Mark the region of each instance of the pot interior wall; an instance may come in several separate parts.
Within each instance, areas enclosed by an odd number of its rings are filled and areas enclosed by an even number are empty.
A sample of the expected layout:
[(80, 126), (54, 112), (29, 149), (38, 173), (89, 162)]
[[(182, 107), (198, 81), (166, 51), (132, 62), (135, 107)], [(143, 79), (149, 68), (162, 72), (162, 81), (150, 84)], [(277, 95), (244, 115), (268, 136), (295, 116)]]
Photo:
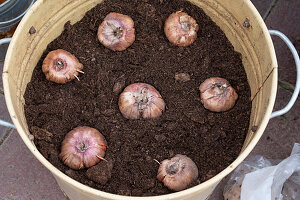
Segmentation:
[[(241, 53), (243, 62), (251, 89), (252, 108), (250, 125), (247, 137), (242, 151), (240, 155), (234, 163), (214, 178), (205, 183), (185, 191), (178, 193), (170, 194), (168, 198), (191, 199), (196, 195), (198, 199), (205, 199), (213, 190), (218, 182), (241, 162), (252, 149), (255, 145), (262, 134), (266, 126), (274, 104), (277, 85), (277, 65), (273, 45), (263, 21), (249, 0), (234, 1), (228, 0), (190, 0), (191, 2), (200, 7), (219, 25), (235, 48), (235, 50)], [(82, 191), (77, 189), (74, 193), (76, 187), (71, 184), (78, 184), (78, 183), (66, 177), (48, 162), (38, 151), (28, 136), (30, 134), (26, 122), (24, 111), (24, 100), (23, 96), (27, 85), (31, 78), (32, 72), (37, 63), (48, 44), (61, 34), (65, 23), (70, 20), (72, 25), (80, 20), (86, 12), (103, 0), (52, 0), (50, 1), (38, 1), (30, 10), (23, 19), (15, 33), (14, 38), (9, 48), (5, 63), (3, 76), (6, 100), (13, 121), (17, 128), (20, 135), (28, 147), (39, 160), (52, 172), (59, 183), (60, 187), (66, 192), (71, 199), (99, 199), (96, 190), (86, 187)], [(104, 199), (116, 199), (116, 196), (102, 193)], [(30, 27), (35, 27), (36, 34), (29, 34)], [(259, 126), (255, 134), (251, 131), (251, 126)], [(67, 187), (63, 179), (67, 179)], [(163, 197), (158, 197), (155, 199), (163, 199)], [(119, 199), (127, 199), (123, 197)]]

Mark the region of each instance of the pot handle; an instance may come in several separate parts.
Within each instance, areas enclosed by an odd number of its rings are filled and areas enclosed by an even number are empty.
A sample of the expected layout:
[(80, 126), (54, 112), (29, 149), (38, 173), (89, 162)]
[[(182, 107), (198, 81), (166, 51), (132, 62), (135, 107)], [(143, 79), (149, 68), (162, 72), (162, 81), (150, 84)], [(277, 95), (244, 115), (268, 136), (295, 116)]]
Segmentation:
[(2, 45), (10, 42), (12, 38), (5, 38), (0, 40), (0, 45)]
[[(3, 126), (11, 128), (15, 128), (16, 127), (12, 124), (8, 122), (4, 121), (0, 119), (0, 126)], [(2, 45), (10, 42), (11, 40), (11, 38), (5, 38), (0, 40), (0, 45)]]
[(276, 111), (272, 113), (270, 119), (274, 118), (275, 117), (280, 116), (288, 112), (294, 104), (299, 94), (300, 86), (300, 63), (299, 56), (297, 52), (297, 51), (292, 43), (284, 34), (279, 31), (275, 30), (269, 30), (270, 35), (275, 35), (281, 38), (286, 44), (289, 48), (294, 58), (296, 66), (297, 76), (296, 85), (292, 96), (289, 102), (283, 109)]

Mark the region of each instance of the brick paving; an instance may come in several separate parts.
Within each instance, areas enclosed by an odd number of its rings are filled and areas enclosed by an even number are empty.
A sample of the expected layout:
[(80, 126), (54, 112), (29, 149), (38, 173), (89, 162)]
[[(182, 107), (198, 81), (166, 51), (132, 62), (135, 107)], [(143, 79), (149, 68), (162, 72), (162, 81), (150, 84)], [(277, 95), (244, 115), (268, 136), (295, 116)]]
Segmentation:
[[(4, 96), (3, 94), (0, 94), (0, 119), (10, 122), (11, 122), (10, 118), (6, 105), (5, 101)], [(10, 129), (3, 126), (0, 126), (0, 146), (1, 144), (7, 136), (10, 130)]]
[(274, 2), (278, 0), (253, 0), (251, 1), (259, 12), (262, 17), (263, 18), (264, 18), (266, 14), (267, 14), (274, 3)]
[[(67, 199), (60, 190), (53, 177), (49, 171), (31, 154), (19, 136), (16, 131), (0, 126), (0, 156), (1, 160), (0, 165), (0, 200), (25, 200), (30, 199), (35, 200), (46, 199), (58, 199), (63, 200)], [(300, 99), (298, 99), (292, 110), (283, 117), (279, 117), (271, 120), (270, 121), (261, 139), (250, 155), (262, 155), (268, 158), (277, 159), (282, 159), (288, 156), (294, 143), (300, 141), (300, 137), (299, 133), (300, 127)], [(265, 20), (266, 24), (269, 29), (276, 29), (284, 33), (299, 47), (300, 33), (300, 0), (251, 0)], [(275, 48), (279, 65), (279, 79), (284, 82), (291, 84), (295, 84), (295, 69), (294, 62), (286, 46), (278, 38), (273, 38)], [(279, 109), (285, 106), (291, 96), (291, 92), (279, 87), (276, 100), (275, 110)], [(5, 105), (3, 94), (2, 76), (0, 76), (0, 119), (11, 121)], [(227, 179), (225, 178), (218, 186), (209, 200), (223, 200), (222, 192)], [(0, 75), (2, 72), (3, 66), (3, 62), (0, 61)]]
[(50, 172), (38, 161), (28, 149), (23, 142), (16, 131), (13, 131), (10, 135), (0, 147), (0, 156), (1, 160), (0, 165), (0, 200), (63, 200), (67, 199), (60, 190), (54, 178)]

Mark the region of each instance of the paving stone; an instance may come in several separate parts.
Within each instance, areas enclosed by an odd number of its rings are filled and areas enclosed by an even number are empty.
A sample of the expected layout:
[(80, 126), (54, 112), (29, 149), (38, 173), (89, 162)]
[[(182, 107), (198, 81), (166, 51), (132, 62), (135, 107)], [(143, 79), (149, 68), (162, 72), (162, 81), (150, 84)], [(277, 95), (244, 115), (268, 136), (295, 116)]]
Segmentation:
[[(272, 10), (269, 16), (267, 17), (266, 22), (268, 28), (278, 30), (284, 33), (294, 44), (299, 43), (300, 39), (300, 0), (279, 0), (276, 5)], [(288, 82), (295, 85), (296, 80), (295, 65), (294, 60), (288, 48), (277, 36), (272, 37), (275, 48), (276, 53), (278, 62), (279, 78), (284, 81)]]
[[(6, 106), (5, 99), (3, 94), (0, 94), (0, 119), (10, 122), (11, 122), (11, 119)], [(7, 132), (8, 130), (9, 129), (5, 127), (0, 125), (0, 145), (2, 140), (2, 139)]]
[(52, 199), (67, 200), (59, 188), (54, 178), (50, 172), (37, 160), (27, 148), (16, 131), (13, 132), (5, 141), (0, 147), (0, 156), (1, 160), (0, 165), (0, 200), (40, 200), (44, 199), (45, 200)]
[(11, 132), (12, 129), (1, 126), (0, 127), (0, 147), (2, 145), (5, 140)]
[[(299, 97), (295, 104), (289, 112), (282, 117), (274, 118), (270, 120), (266, 129), (263, 135), (258, 143), (249, 156), (261, 155), (268, 159), (282, 160), (289, 156), (293, 147), (294, 143), (300, 142), (300, 136), (299, 132), (300, 128), (300, 99)], [(278, 90), (275, 105), (273, 110), (276, 111), (283, 108), (288, 102), (291, 96), (290, 92), (282, 88), (278, 87)], [(230, 176), (230, 174), (223, 179), (217, 187), (212, 195), (209, 200), (223, 200), (223, 191), (226, 184)]]
[(0, 126), (0, 147), (1, 145), (6, 138), (9, 133), (9, 131), (12, 129), (2, 126)]
[(0, 45), (0, 62), (4, 61), (7, 51), (9, 44), (10, 43), (5, 43), (7, 44)]
[(10, 122), (11, 122), (11, 119), (8, 111), (7, 108), (4, 95), (2, 94), (0, 94), (0, 119)]
[(251, 1), (259, 12), (262, 17), (266, 16), (265, 15), (268, 11), (274, 1), (275, 0), (251, 0)]
[(227, 176), (218, 184), (213, 193), (208, 200), (223, 200), (224, 198), (223, 199), (223, 194), (224, 188), (226, 184), (230, 177), (230, 175)]

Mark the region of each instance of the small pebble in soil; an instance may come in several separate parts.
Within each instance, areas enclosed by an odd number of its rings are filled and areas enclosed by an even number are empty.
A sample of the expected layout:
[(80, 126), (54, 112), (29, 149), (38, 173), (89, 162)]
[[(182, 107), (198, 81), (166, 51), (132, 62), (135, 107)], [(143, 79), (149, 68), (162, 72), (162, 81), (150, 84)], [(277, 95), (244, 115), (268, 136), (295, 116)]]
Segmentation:
[(107, 159), (107, 162), (101, 162), (94, 166), (93, 166), (86, 171), (86, 174), (89, 179), (102, 185), (105, 185), (107, 182), (111, 177), (112, 170), (114, 165), (112, 160), (111, 159)]
[(207, 79), (199, 86), (200, 92), (201, 102), (204, 106), (207, 109), (214, 112), (221, 112), (229, 110), (234, 106), (238, 96), (234, 89), (229, 83), (226, 79), (221, 78), (217, 77), (213, 77), (208, 79)]
[(250, 27), (250, 23), (248, 18), (246, 18), (243, 24), (244, 27), (249, 28)]
[(52, 142), (53, 134), (50, 132), (44, 129), (40, 128), (36, 126), (32, 126), (34, 127), (31, 127), (31, 130), (30, 128), (33, 138), (39, 140), (43, 140), (47, 142)]
[(179, 191), (185, 189), (194, 181), (198, 178), (198, 169), (195, 163), (188, 157), (184, 155), (177, 154), (177, 155), (169, 160), (165, 160), (161, 163), (159, 168), (158, 170), (157, 179), (162, 182), (163, 182), (165, 186), (172, 190), (177, 191)]
[(45, 75), (47, 80), (62, 84), (63, 84), (72, 80), (76, 77), (79, 81), (78, 74), (80, 73), (85, 73), (82, 70), (83, 66), (74, 55), (66, 51), (61, 49), (57, 49), (48, 53), (46, 57), (43, 62), (42, 69), (42, 70)]
[(134, 23), (131, 17), (118, 13), (111, 12), (104, 19), (104, 20), (101, 24), (98, 29), (98, 40), (106, 47), (114, 51), (122, 51), (128, 48), (135, 40), (135, 34)]
[(82, 126), (83, 127), (78, 127), (69, 132), (65, 137), (62, 143), (61, 149), (61, 153), (59, 155), (60, 159), (69, 167), (76, 170), (84, 168), (88, 168), (98, 163), (102, 160), (104, 160), (103, 156), (104, 157), (107, 146), (107, 143), (103, 135), (97, 130), (93, 128)]
[(119, 107), (120, 111), (125, 118), (130, 119), (138, 119), (142, 118), (147, 119), (152, 118), (156, 118), (162, 115), (162, 114), (165, 109), (165, 103), (160, 94), (155, 88), (148, 84), (144, 83), (135, 83), (126, 87), (119, 97)]
[(36, 33), (36, 29), (32, 26), (29, 30), (29, 33), (32, 34)]
[(171, 14), (166, 21), (164, 29), (166, 36), (170, 42), (177, 46), (188, 46), (190, 45), (196, 40), (199, 27), (195, 19), (194, 19), (186, 13), (181, 11), (177, 11), (177, 12)]
[(32, 141), (34, 141), (34, 136), (32, 134), (28, 134), (28, 138)]
[(113, 87), (113, 91), (115, 94), (119, 94), (121, 92), (125, 85), (125, 80), (124, 75), (123, 75), (119, 77), (115, 83)]
[(181, 82), (187, 82), (191, 80), (190, 75), (186, 73), (175, 73), (175, 80)]
[(132, 195), (135, 196), (142, 196), (143, 194), (143, 190), (141, 189), (135, 188), (137, 189), (133, 189), (132, 191)]
[(157, 142), (164, 142), (166, 140), (166, 136), (163, 135), (163, 134), (159, 134), (154, 136)]
[(252, 126), (251, 129), (251, 131), (255, 133), (258, 129), (258, 126)]

